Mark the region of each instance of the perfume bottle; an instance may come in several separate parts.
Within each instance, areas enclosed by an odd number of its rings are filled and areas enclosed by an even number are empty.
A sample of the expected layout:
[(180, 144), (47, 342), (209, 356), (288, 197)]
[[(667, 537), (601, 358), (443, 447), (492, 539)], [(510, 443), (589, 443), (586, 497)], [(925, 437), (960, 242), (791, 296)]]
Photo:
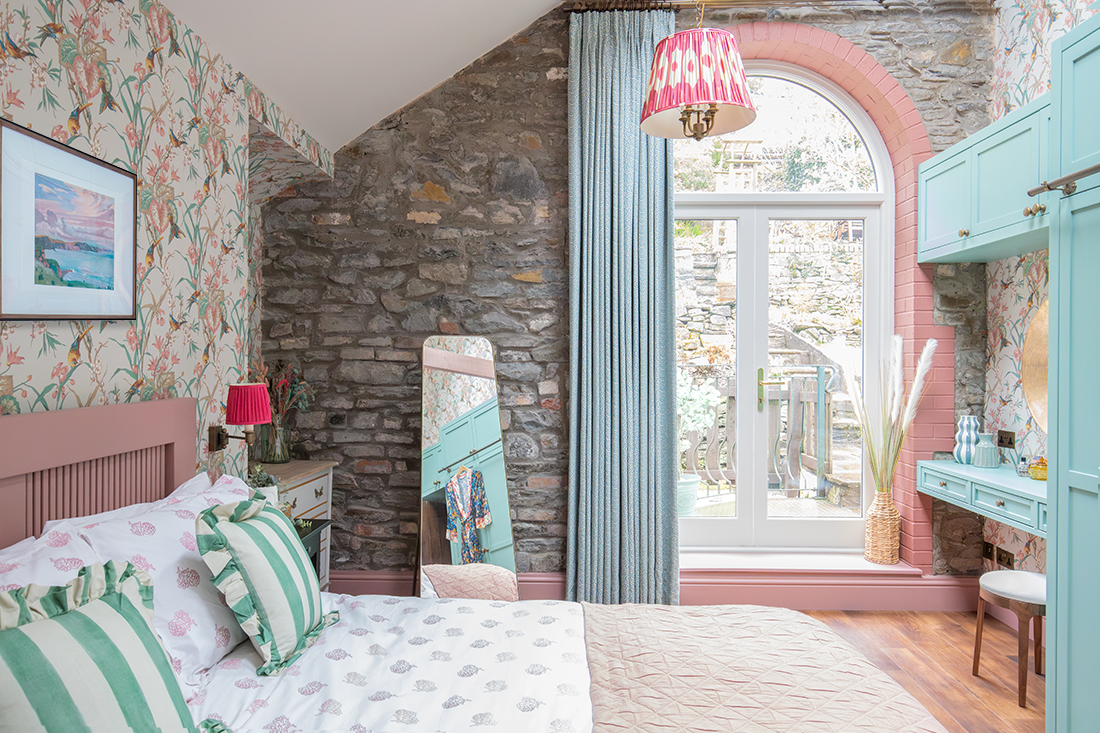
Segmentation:
[(1015, 468), (1018, 476), (1023, 477), (1028, 477), (1028, 472), (1029, 466), (1028, 457), (1021, 455), (1020, 459)]
[(1033, 480), (1047, 481), (1047, 462), (1044, 456), (1035, 456), (1029, 464), (1028, 474)]

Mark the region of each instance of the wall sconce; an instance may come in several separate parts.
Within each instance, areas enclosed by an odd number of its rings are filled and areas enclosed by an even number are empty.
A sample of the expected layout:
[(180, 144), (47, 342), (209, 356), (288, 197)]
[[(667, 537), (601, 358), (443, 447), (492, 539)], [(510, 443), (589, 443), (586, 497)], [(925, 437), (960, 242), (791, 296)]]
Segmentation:
[(721, 29), (701, 27), (678, 32), (660, 41), (655, 51), (641, 119), (641, 130), (647, 134), (664, 138), (692, 138), (698, 141), (706, 136), (726, 134), (745, 127), (755, 120), (756, 112), (750, 98), (744, 67), (733, 34)]
[(243, 426), (244, 436), (229, 435), (225, 427), (219, 425), (209, 426), (208, 447), (210, 452), (221, 451), (228, 447), (229, 438), (245, 440), (248, 445), (254, 444), (253, 425), (271, 423), (271, 410), (268, 389), (266, 383), (244, 383), (229, 386), (225, 421), (227, 425)]

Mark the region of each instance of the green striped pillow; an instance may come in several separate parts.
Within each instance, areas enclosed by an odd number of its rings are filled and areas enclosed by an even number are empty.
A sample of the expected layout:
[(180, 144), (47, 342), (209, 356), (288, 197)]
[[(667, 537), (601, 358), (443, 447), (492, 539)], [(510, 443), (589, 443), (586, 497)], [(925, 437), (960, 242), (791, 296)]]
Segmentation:
[(291, 521), (259, 495), (249, 500), (212, 507), (202, 512), (196, 520), (196, 534), (199, 552), (212, 572), (214, 585), (222, 592), (245, 632), (251, 639), (264, 663), (256, 671), (262, 675), (278, 675), (314, 642), (324, 629), (338, 620), (338, 613), (322, 614), (319, 579)]
[[(50, 587), (33, 585), (0, 593), (0, 721), (19, 721), (19, 730), (74, 731), (124, 730), (159, 731), (196, 730), (168, 658), (153, 627), (153, 590), (149, 576), (128, 563), (112, 561), (86, 566), (67, 585)], [(204, 720), (202, 730), (229, 731), (222, 724)]]

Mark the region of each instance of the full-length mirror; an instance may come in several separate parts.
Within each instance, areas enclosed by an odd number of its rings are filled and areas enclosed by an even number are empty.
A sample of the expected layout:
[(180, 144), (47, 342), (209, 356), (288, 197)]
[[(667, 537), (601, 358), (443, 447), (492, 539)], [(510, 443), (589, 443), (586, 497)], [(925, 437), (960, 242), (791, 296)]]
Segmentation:
[(434, 587), (453, 575), (438, 566), (457, 566), (477, 563), (495, 565), (516, 572), (492, 344), (485, 337), (435, 336), (426, 339), (423, 349), (420, 580), (421, 595), (434, 595)]

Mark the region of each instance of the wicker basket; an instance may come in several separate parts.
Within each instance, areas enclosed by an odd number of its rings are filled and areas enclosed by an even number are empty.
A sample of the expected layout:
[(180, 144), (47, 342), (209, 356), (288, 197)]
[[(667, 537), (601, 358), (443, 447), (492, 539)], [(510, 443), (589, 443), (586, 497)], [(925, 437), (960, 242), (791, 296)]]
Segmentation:
[(877, 564), (890, 565), (899, 563), (900, 516), (892, 500), (892, 491), (876, 491), (874, 499), (868, 510), (866, 519), (865, 558), (869, 561)]

